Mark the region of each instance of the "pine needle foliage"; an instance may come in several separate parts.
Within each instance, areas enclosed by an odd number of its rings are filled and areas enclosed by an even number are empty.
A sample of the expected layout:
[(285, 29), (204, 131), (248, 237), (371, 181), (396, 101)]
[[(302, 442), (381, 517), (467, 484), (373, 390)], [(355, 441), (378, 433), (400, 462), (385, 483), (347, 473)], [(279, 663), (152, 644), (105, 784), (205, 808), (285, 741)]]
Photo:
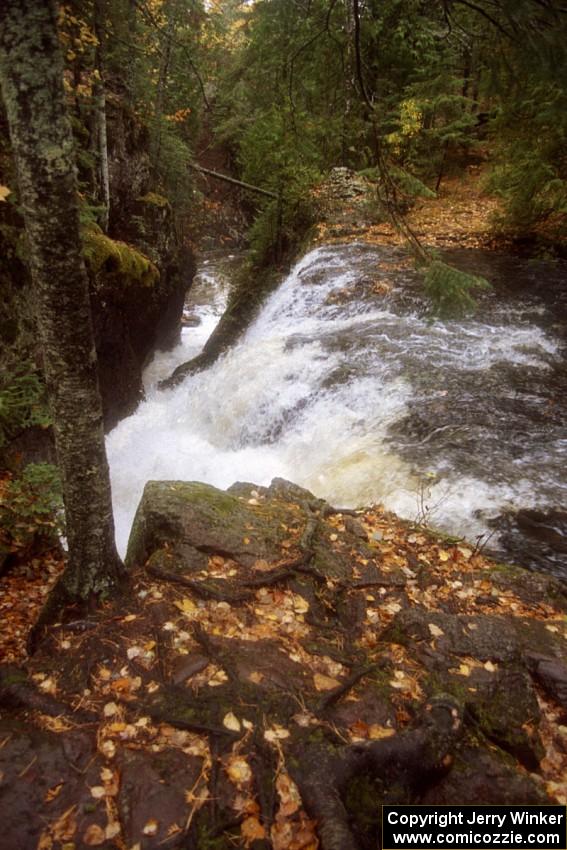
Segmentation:
[(5, 380), (4, 384), (0, 389), (0, 449), (4, 446), (10, 439), (26, 428), (36, 425), (46, 427), (51, 423), (47, 408), (44, 382), (30, 365), (29, 370), (23, 365), (19, 374), (14, 375)]
[(425, 267), (424, 278), (425, 291), (432, 303), (434, 312), (439, 316), (445, 318), (463, 316), (475, 310), (476, 301), (472, 293), (476, 290), (485, 290), (490, 288), (489, 282), (481, 276), (472, 275), (462, 271), (438, 259), (435, 259)]

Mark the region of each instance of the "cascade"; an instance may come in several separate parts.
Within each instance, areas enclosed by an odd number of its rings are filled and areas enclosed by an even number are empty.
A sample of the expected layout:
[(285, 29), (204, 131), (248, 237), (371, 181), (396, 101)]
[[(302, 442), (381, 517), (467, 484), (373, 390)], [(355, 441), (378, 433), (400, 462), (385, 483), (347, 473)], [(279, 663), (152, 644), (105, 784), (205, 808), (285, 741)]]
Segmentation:
[(566, 504), (567, 434), (552, 404), (561, 367), (560, 341), (543, 301), (525, 294), (511, 298), (495, 292), (486, 295), (476, 317), (449, 321), (431, 320), (414, 272), (397, 249), (355, 244), (317, 247), (304, 256), (268, 300), (241, 340), (209, 369), (189, 377), (173, 389), (159, 391), (156, 384), (178, 364), (197, 354), (223, 311), (228, 283), (214, 259), (203, 264), (191, 295), (193, 310), (202, 320), (198, 327), (185, 328), (181, 344), (172, 352), (157, 355), (145, 374), (147, 400), (111, 432), (108, 441), (119, 546), (124, 553), (133, 514), (147, 479), (200, 480), (224, 488), (241, 479), (266, 485), (275, 475), (292, 480), (334, 504), (348, 507), (381, 503), (405, 517), (423, 521), (472, 541), (493, 535), (490, 545), (498, 551), (499, 537), (492, 532), (492, 520), (510, 509)]

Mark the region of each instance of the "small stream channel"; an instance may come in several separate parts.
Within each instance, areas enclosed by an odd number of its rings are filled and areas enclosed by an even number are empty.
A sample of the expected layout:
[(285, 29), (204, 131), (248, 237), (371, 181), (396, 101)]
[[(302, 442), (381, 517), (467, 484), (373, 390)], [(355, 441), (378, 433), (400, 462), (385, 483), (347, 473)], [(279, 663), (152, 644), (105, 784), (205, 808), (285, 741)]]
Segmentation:
[(202, 480), (223, 488), (240, 479), (266, 485), (275, 475), (293, 480), (338, 506), (359, 506), (380, 502), (408, 519), (419, 520), (483, 545), (496, 556), (567, 577), (567, 277), (565, 264), (532, 262), (481, 251), (452, 251), (446, 256), (457, 265), (488, 277), (495, 287), (481, 298), (476, 316), (462, 320), (432, 321), (416, 275), (399, 249), (353, 244), (317, 247), (306, 255), (272, 295), (239, 343), (210, 368), (170, 390), (157, 391), (156, 384), (178, 364), (197, 354), (218, 320), (226, 302), (232, 260), (215, 255), (204, 257), (187, 305), (188, 321), (201, 323), (184, 329), (181, 343), (174, 351), (157, 355), (145, 374), (147, 400), (109, 435), (108, 442), (119, 545), (123, 552), (136, 506), (147, 479)]

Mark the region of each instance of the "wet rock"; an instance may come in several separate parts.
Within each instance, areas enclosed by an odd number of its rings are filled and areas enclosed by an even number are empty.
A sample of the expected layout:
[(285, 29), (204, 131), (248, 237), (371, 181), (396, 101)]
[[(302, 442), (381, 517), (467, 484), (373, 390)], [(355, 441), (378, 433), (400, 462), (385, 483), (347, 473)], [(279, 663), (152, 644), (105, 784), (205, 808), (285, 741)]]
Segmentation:
[(536, 693), (529, 675), (524, 669), (512, 667), (493, 673), (483, 670), (475, 671), (468, 681), (467, 705), (479, 728), (487, 738), (512, 755), (528, 770), (535, 771), (544, 755), (544, 749), (537, 730), (541, 717)]
[(450, 774), (432, 788), (427, 790), (420, 799), (420, 803), (426, 805), (463, 805), (463, 800), (469, 805), (549, 805), (549, 800), (543, 790), (535, 783), (531, 777), (518, 771), (512, 758), (497, 752), (468, 745), (462, 748), (458, 753)]
[[(289, 528), (297, 525), (298, 515), (291, 508), (271, 502), (269, 510), (260, 510), (234, 496), (204, 483), (166, 482), (148, 482), (135, 518), (129, 542), (126, 561), (129, 565), (144, 564), (151, 554), (173, 543), (181, 559), (171, 564), (173, 569), (194, 571), (206, 564), (209, 553), (230, 557), (245, 566), (252, 566), (256, 561), (281, 557), (283, 543), (289, 540)], [(190, 564), (191, 557), (196, 557), (196, 563)]]
[[(97, 807), (87, 784), (100, 784), (94, 779), (101, 765), (96, 758), (93, 762), (94, 744), (84, 733), (71, 731), (61, 735), (41, 730), (19, 720), (5, 718), (0, 720), (0, 740), (4, 743), (0, 750), (0, 796), (2, 814), (2, 850), (30, 850), (37, 847), (42, 834), (50, 823), (54, 823), (72, 806), (72, 816), (68, 820), (68, 840), (80, 837), (97, 816)], [(80, 840), (76, 846), (85, 846)]]
[[(121, 239), (128, 243), (116, 242), (121, 252), (135, 250), (146, 264), (152, 264), (156, 274), (150, 278), (134, 272), (136, 263), (115, 264), (112, 254), (102, 263), (87, 260), (91, 289), (91, 303), (106, 428), (111, 427), (134, 410), (143, 395), (142, 372), (150, 355), (157, 349), (168, 349), (179, 341), (184, 298), (194, 273), (194, 261), (190, 252), (178, 243), (175, 231), (172, 210), (166, 199), (152, 193), (147, 193), (130, 201), (118, 231)], [(104, 252), (104, 236), (98, 235), (98, 239)]]
[(388, 639), (413, 648), (420, 642), (428, 643), (432, 640), (431, 624), (442, 633), (435, 637), (435, 650), (441, 656), (471, 656), (482, 661), (510, 662), (519, 660), (525, 651), (534, 650), (546, 653), (553, 657), (560, 657), (567, 652), (567, 644), (558, 631), (554, 633), (547, 628), (548, 624), (535, 620), (522, 619), (514, 617), (479, 615), (469, 616), (461, 614), (455, 615), (413, 607), (398, 613), (384, 635)]
[(206, 656), (195, 654), (187, 656), (180, 656), (175, 662), (171, 677), (174, 684), (181, 684), (189, 679), (193, 676), (203, 671), (209, 665), (210, 661)]
[(202, 324), (202, 318), (195, 314), (184, 314), (181, 321), (183, 327), (197, 327)]
[(499, 517), (495, 522), (501, 533), (501, 539), (517, 562), (534, 569), (547, 570), (565, 579), (565, 557), (567, 553), (567, 511), (551, 507), (545, 510), (525, 509)]
[[(87, 695), (99, 716), (79, 733), (43, 736), (28, 711), (13, 737), (16, 751), (0, 749), (0, 764), (17, 762), (9, 776), (24, 804), (12, 796), (19, 823), (10, 821), (12, 848), (36, 848), (41, 829), (72, 806), (77, 806), (76, 847), (82, 848), (88, 827), (106, 828), (105, 801), (89, 790), (100, 784), (101, 764), (93, 755), (103, 736), (109, 735), (120, 786), (116, 786), (124, 846), (150, 850), (162, 846), (199, 846), (213, 834), (229, 847), (238, 789), (231, 784), (226, 764), (235, 754), (247, 760), (263, 821), (270, 818), (278, 789), (273, 787), (281, 754), (299, 787), (306, 813), (319, 821), (317, 788), (331, 788), (334, 813), (348, 810), (360, 847), (376, 846), (376, 800), (438, 804), (549, 804), (543, 789), (555, 783), (554, 752), (547, 732), (555, 717), (544, 700), (539, 707), (534, 684), (540, 683), (558, 702), (566, 697), (567, 649), (563, 620), (541, 605), (542, 578), (522, 573), (517, 577), (528, 605), (509, 593), (498, 615), (466, 613), (468, 602), (449, 588), (462, 588), (467, 576), (483, 575), (476, 600), (491, 598), (490, 572), (505, 585), (518, 570), (506, 570), (477, 557), (451, 557), (425, 529), (418, 537), (401, 522), (386, 539), (365, 540), (376, 511), (367, 512), (364, 526), (356, 517), (341, 516), (304, 489), (278, 479), (267, 488), (240, 482), (225, 492), (201, 483), (151, 482), (145, 490), (132, 533), (129, 555), (134, 593), (101, 610), (90, 630), (67, 650), (63, 666), (59, 656), (37, 654), (29, 663), (46, 675), (57, 668), (58, 686), (70, 711)], [(66, 774), (60, 802), (44, 803), (49, 785), (27, 788), (27, 771), (47, 771), (48, 762)], [(196, 812), (186, 833), (192, 800), (185, 795), (205, 775), (210, 799)], [(423, 586), (400, 572), (413, 553)], [(108, 701), (118, 704), (117, 727), (107, 717)], [(434, 611), (416, 604), (417, 597), (436, 607)]]
[(266, 494), (272, 497), (290, 501), (297, 502), (303, 505), (311, 505), (314, 507), (321, 506), (325, 504), (324, 500), (317, 498), (308, 490), (294, 483), (281, 478), (274, 478), (271, 483)]
[(551, 602), (559, 609), (567, 612), (567, 587), (564, 581), (544, 573), (529, 572), (525, 569), (508, 565), (500, 565), (490, 572), (490, 581), (498, 588), (504, 591), (512, 592), (526, 603), (537, 606), (543, 599)]
[(298, 693), (308, 685), (306, 674), (302, 665), (289, 657), (276, 642), (267, 640), (258, 641), (253, 643), (236, 639), (228, 639), (218, 638), (215, 642), (216, 646), (221, 654), (229, 654), (231, 666), (241, 683), (252, 682), (257, 687), (260, 693), (276, 691), (288, 693), (293, 692)]
[(189, 756), (178, 750), (166, 749), (154, 755), (125, 750), (121, 762), (122, 781), (118, 801), (124, 833), (125, 847), (139, 846), (143, 850), (151, 850), (160, 846), (176, 847), (186, 842), (185, 827), (188, 814), (188, 805), (185, 798), (186, 792), (192, 788), (199, 776), (202, 764), (201, 759)]
[(228, 488), (226, 492), (234, 496), (245, 499), (262, 497), (266, 496), (268, 492), (268, 488), (259, 486), (248, 482), (236, 482)]
[(364, 541), (368, 541), (368, 536), (367, 532), (365, 528), (360, 521), (353, 517), (346, 517), (344, 520), (344, 524), (347, 531), (351, 534), (360, 539)]
[(565, 709), (567, 709), (567, 664), (563, 661), (557, 658), (553, 658), (535, 653), (527, 653), (527, 662), (534, 676), (538, 680), (557, 703)]

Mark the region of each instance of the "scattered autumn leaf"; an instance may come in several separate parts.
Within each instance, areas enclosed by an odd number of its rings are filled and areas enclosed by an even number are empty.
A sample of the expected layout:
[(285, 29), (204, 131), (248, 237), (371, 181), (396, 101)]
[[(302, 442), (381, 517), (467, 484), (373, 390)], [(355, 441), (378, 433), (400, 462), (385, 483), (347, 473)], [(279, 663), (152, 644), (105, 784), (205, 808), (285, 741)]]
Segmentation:
[(382, 726), (378, 724), (371, 724), (368, 729), (368, 737), (372, 740), (380, 740), (391, 737), (396, 734), (394, 728)]
[(84, 833), (82, 839), (85, 844), (89, 846), (98, 846), (104, 843), (106, 840), (105, 830), (97, 824), (91, 824)]
[(178, 609), (184, 613), (190, 614), (194, 612), (197, 606), (195, 604), (191, 599), (185, 597), (181, 600), (174, 601), (174, 604)]
[(232, 756), (227, 763), (226, 767), (226, 771), (231, 781), (238, 786), (245, 784), (251, 781), (252, 777), (252, 771), (248, 763), (244, 757), (240, 756)]
[(261, 840), (266, 838), (266, 833), (264, 828), (256, 817), (248, 817), (241, 823), (241, 834), (247, 847), (257, 840)]
[(271, 743), (288, 738), (290, 734), (289, 730), (275, 723), (271, 728), (267, 729), (264, 733), (264, 739)]
[(149, 836), (153, 836), (157, 834), (158, 828), (158, 822), (155, 818), (151, 818), (153, 819), (148, 820), (144, 826), (142, 830), (143, 834)]
[(105, 788), (102, 786), (94, 786), (90, 788), (91, 796), (96, 799), (102, 799), (105, 795)]
[(316, 690), (321, 691), (328, 691), (340, 686), (340, 684), (337, 680), (333, 678), (320, 673), (315, 673), (313, 677)]
[(60, 783), (47, 790), (44, 797), (44, 802), (48, 803), (52, 801), (58, 797), (63, 787), (64, 783)]
[(223, 719), (223, 726), (231, 731), (237, 732), (241, 732), (241, 724), (237, 717), (231, 712), (228, 712)]

